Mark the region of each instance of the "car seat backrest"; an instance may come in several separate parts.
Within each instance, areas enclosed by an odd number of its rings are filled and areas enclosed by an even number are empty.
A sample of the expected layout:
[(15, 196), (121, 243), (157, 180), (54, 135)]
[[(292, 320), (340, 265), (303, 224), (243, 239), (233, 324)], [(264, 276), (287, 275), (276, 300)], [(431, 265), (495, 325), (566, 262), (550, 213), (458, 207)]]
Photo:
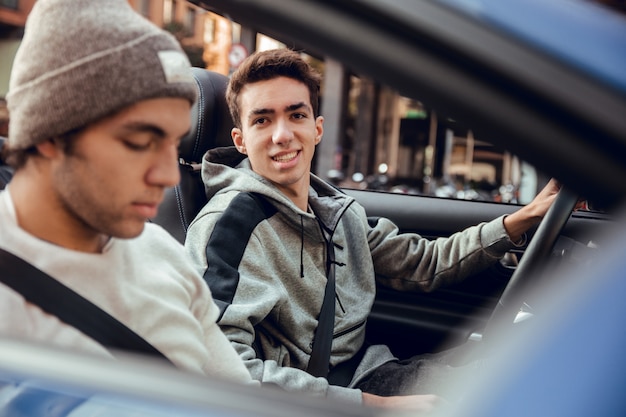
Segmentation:
[(207, 201), (203, 183), (200, 176), (200, 165), (204, 154), (209, 149), (222, 146), (232, 146), (230, 131), (234, 125), (230, 116), (226, 102), (225, 95), (228, 78), (222, 74), (199, 68), (193, 68), (192, 71), (198, 87), (198, 99), (192, 108), (191, 115), (191, 131), (182, 139), (179, 149), (179, 165), (181, 176), (180, 183), (174, 187), (166, 190), (163, 203), (159, 207), (158, 215), (151, 221), (162, 226), (182, 243), (185, 238), (187, 229), (190, 223)]
[[(4, 189), (12, 177), (13, 175), (13, 171), (4, 161), (0, 159), (0, 190)], [(0, 136), (0, 149), (2, 149), (3, 145), (7, 138)]]

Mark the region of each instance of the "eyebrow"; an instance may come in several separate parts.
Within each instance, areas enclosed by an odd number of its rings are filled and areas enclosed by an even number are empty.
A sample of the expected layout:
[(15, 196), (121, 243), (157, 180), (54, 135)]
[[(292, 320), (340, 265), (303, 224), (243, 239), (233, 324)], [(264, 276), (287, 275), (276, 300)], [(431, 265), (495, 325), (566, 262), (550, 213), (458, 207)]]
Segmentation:
[(131, 122), (124, 125), (120, 128), (120, 132), (124, 134), (143, 133), (150, 133), (160, 138), (166, 137), (166, 132), (161, 128), (155, 125), (150, 123), (138, 122)]
[[(249, 114), (249, 117), (268, 114), (274, 114), (276, 110), (267, 108), (258, 108), (256, 109), (252, 109)], [(298, 102), (285, 107), (285, 111), (289, 112), (305, 108), (310, 111), (310, 107), (304, 102)]]
[[(122, 126), (118, 131), (118, 135), (120, 136), (138, 133), (148, 133), (153, 135), (159, 140), (163, 140), (167, 137), (167, 133), (161, 128), (153, 124), (141, 122), (132, 122)], [(191, 132), (191, 128), (182, 134), (176, 137), (179, 147), (182, 142)]]

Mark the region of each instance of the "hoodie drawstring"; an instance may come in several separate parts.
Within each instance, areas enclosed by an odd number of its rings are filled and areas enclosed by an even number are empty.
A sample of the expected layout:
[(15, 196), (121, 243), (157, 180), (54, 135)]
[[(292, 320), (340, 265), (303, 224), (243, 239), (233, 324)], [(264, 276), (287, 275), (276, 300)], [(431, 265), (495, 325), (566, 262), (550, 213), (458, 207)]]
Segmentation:
[(301, 225), (301, 251), (300, 256), (301, 278), (304, 278), (303, 256), (304, 248), (304, 234), (303, 219), (302, 215), (300, 215)]

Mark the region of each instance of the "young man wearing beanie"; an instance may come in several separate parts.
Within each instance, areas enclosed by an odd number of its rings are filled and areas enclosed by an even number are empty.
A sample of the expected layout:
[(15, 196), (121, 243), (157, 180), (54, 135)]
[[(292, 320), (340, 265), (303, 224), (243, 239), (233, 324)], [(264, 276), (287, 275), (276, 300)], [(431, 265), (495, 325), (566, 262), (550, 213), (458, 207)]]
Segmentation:
[[(8, 140), (3, 150), (4, 159), (16, 170), (13, 179), (0, 196), (0, 248), (25, 260), (93, 303), (135, 332), (179, 368), (245, 383), (251, 382), (249, 373), (216, 324), (218, 312), (207, 286), (191, 266), (182, 246), (163, 229), (145, 221), (155, 215), (165, 189), (178, 183), (177, 146), (190, 127), (190, 110), (197, 94), (187, 58), (174, 38), (133, 11), (126, 0), (38, 0), (28, 18), (24, 38), (13, 65), (7, 101), (11, 119)], [(8, 286), (0, 282), (0, 333), (111, 357), (112, 351), (76, 328), (47, 313)]]

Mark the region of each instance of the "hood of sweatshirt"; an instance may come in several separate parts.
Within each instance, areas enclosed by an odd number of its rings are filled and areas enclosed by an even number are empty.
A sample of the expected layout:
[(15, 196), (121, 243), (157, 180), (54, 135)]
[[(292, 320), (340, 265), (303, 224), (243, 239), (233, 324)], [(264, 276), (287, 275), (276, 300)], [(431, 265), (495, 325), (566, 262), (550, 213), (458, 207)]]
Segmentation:
[[(234, 146), (211, 149), (205, 154), (202, 163), (202, 176), (208, 200), (219, 194), (235, 191), (240, 192), (253, 192), (264, 195), (296, 228), (302, 228), (302, 217), (314, 217), (309, 213), (301, 210), (270, 181), (259, 175), (252, 170), (248, 157), (237, 150)], [(343, 213), (355, 200), (313, 174), (310, 173), (309, 204), (317, 217), (327, 229), (331, 231), (335, 229)]]

